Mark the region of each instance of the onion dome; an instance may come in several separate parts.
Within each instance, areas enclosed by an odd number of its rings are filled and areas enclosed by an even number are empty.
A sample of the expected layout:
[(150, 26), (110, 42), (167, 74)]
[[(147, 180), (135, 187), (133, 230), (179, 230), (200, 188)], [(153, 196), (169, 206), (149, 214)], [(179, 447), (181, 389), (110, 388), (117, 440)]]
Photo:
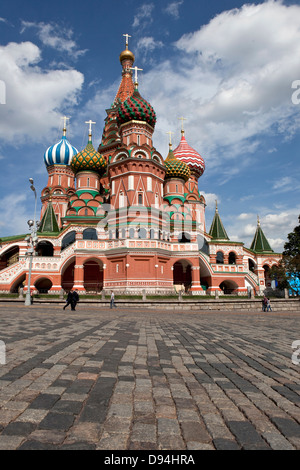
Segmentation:
[(155, 127), (156, 119), (156, 115), (151, 105), (143, 98), (141, 96), (137, 88), (136, 88), (131, 96), (126, 99), (123, 103), (119, 102), (117, 110), (117, 117), (118, 125), (135, 120), (147, 122), (153, 129)]
[(92, 142), (91, 135), (90, 133), (88, 142), (85, 148), (74, 156), (71, 163), (71, 166), (74, 172), (77, 173), (81, 171), (93, 171), (103, 175), (106, 169), (107, 165), (105, 158), (99, 153), (94, 149)]
[(187, 142), (184, 135), (184, 131), (182, 131), (182, 135), (181, 140), (178, 146), (174, 151), (174, 155), (181, 161), (186, 163), (190, 169), (196, 176), (198, 179), (204, 172), (205, 168), (205, 164), (204, 160), (199, 153), (190, 146)]
[(124, 60), (128, 60), (132, 61), (132, 64), (135, 60), (135, 57), (133, 53), (129, 50), (127, 44), (125, 50), (121, 52), (120, 56), (120, 60), (121, 64)]
[(185, 180), (186, 183), (190, 177), (190, 170), (186, 163), (183, 162), (176, 158), (173, 151), (171, 145), (173, 144), (169, 144), (169, 153), (164, 163), (166, 168), (166, 170), (165, 179), (174, 178), (181, 178)]
[(70, 144), (66, 138), (66, 130), (64, 129), (64, 133), (62, 138), (59, 142), (52, 146), (48, 148), (44, 155), (44, 160), (46, 167), (53, 165), (70, 165), (72, 160), (73, 156), (77, 154), (78, 150)]

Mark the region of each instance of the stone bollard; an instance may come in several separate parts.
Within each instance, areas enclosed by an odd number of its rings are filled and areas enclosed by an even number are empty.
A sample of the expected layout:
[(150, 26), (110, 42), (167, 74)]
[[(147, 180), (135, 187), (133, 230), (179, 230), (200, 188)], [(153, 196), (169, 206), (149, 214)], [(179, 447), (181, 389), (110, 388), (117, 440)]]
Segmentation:
[(284, 297), (285, 299), (289, 299), (289, 291), (286, 287), (284, 290)]
[(181, 302), (183, 300), (182, 297), (182, 290), (179, 290), (178, 295), (178, 300)]
[(145, 289), (143, 289), (142, 294), (142, 300), (145, 301), (146, 301), (146, 293)]
[(19, 290), (19, 298), (22, 299), (24, 298), (23, 292), (23, 288), (22, 286)]
[(60, 290), (59, 299), (61, 299), (61, 301), (64, 297), (64, 290), (62, 289)]
[(105, 300), (105, 290), (103, 289), (101, 293), (101, 300)]
[(219, 298), (219, 292), (217, 289), (215, 292), (215, 299), (218, 300)]

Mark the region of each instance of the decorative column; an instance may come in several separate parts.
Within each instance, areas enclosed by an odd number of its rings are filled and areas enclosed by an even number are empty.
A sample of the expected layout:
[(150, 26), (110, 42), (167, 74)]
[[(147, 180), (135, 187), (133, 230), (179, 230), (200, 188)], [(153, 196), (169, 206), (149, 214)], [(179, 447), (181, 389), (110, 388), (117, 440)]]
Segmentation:
[(84, 283), (84, 265), (80, 263), (82, 263), (80, 258), (76, 257), (74, 269), (74, 280), (73, 289), (77, 289), (78, 291), (85, 292)]
[(192, 281), (192, 285), (190, 290), (194, 293), (201, 291), (203, 291), (200, 280), (200, 266), (193, 266), (191, 267)]

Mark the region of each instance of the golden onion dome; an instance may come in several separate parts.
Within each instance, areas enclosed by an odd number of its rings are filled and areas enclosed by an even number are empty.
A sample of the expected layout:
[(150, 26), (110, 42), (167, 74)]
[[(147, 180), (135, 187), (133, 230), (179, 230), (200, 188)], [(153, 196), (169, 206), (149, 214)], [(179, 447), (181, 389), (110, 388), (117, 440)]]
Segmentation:
[(121, 52), (120, 56), (120, 60), (121, 64), (124, 60), (131, 60), (133, 62), (135, 61), (135, 57), (133, 53), (128, 49), (128, 47), (127, 45), (125, 50)]
[(174, 154), (170, 143), (169, 153), (164, 163), (166, 170), (165, 179), (176, 178), (183, 178), (186, 183), (190, 177), (190, 169), (186, 163), (176, 158)]
[(79, 171), (92, 171), (96, 172), (100, 175), (103, 175), (106, 169), (107, 165), (105, 158), (100, 154), (96, 151), (92, 144), (91, 135), (89, 135), (89, 140), (87, 145), (84, 150), (73, 156), (71, 163), (71, 166), (76, 175)]

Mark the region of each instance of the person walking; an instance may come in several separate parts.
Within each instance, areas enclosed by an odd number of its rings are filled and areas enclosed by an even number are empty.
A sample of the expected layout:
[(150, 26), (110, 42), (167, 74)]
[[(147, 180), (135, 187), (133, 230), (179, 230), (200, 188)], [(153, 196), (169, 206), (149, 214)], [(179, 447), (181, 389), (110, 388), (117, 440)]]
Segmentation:
[(267, 311), (272, 311), (270, 300), (271, 299), (267, 298)]
[(115, 304), (115, 299), (114, 301), (115, 297), (113, 290), (111, 293), (110, 306), (111, 310), (113, 307), (117, 308)]
[(267, 298), (265, 295), (262, 301), (262, 310), (265, 312), (267, 309)]
[(75, 292), (74, 290), (71, 303), (71, 310), (75, 311), (76, 310), (76, 306), (79, 301), (79, 295), (77, 290), (75, 288)]
[(63, 308), (64, 311), (66, 307), (71, 304), (71, 308), (72, 306), (73, 297), (73, 293), (72, 289), (71, 289), (68, 294), (67, 297), (65, 306)]

